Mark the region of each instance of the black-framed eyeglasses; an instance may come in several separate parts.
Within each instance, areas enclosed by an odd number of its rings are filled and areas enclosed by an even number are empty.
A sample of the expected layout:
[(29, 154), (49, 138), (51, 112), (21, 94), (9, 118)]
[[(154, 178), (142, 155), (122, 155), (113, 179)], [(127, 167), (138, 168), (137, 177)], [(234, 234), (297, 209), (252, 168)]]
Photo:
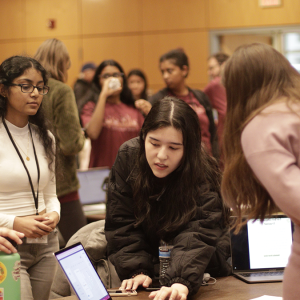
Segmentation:
[(37, 88), (39, 94), (42, 95), (46, 95), (49, 91), (50, 88), (47, 86), (35, 86), (31, 84), (18, 84), (12, 83), (9, 85), (14, 86), (20, 86), (23, 93), (32, 93), (36, 87), (36, 90)]
[(106, 73), (98, 76), (101, 78), (106, 79), (110, 77), (114, 77), (119, 78), (125, 75), (123, 74), (125, 73), (117, 72), (115, 73), (111, 73), (113, 74)]

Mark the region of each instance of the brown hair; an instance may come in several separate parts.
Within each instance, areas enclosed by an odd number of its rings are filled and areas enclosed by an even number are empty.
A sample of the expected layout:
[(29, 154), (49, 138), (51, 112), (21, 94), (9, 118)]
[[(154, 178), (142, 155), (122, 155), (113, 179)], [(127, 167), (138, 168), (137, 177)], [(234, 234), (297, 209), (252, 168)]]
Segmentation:
[(241, 137), (242, 131), (250, 120), (268, 106), (280, 99), (286, 99), (287, 105), (292, 101), (300, 102), (300, 74), (293, 68), (285, 57), (273, 48), (265, 44), (254, 43), (237, 48), (231, 58), (226, 62), (223, 81), (226, 88), (227, 100), (227, 113), (224, 134), (224, 142), (225, 168), (222, 183), (222, 193), (224, 201), (231, 207), (237, 216), (236, 225), (241, 223), (243, 214), (247, 214), (247, 218), (263, 219), (278, 209), (269, 194), (256, 177), (247, 162), (243, 153), (241, 143)]
[(40, 62), (47, 71), (51, 77), (62, 82), (67, 82), (67, 71), (70, 65), (70, 59), (69, 54), (65, 45), (63, 42), (54, 38), (55, 39), (49, 39), (43, 42), (38, 49), (34, 57), (34, 58)]
[(227, 61), (229, 57), (230, 56), (224, 53), (220, 52), (215, 54), (214, 54), (209, 57), (208, 59), (213, 58), (215, 58), (219, 64), (220, 65), (221, 65), (226, 61)]

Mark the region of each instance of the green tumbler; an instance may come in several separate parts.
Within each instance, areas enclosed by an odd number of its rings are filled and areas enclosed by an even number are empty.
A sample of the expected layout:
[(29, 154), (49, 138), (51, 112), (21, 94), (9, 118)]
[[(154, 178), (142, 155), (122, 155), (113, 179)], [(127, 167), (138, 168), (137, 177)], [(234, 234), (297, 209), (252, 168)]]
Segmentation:
[(10, 254), (5, 253), (0, 251), (0, 300), (21, 300), (20, 274), (20, 257), (18, 253)]

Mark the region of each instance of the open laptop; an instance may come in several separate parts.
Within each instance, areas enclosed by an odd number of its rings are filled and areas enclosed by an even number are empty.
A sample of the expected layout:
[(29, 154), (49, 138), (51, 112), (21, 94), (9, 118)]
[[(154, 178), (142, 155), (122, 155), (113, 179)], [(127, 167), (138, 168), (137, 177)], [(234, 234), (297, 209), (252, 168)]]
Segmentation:
[(267, 282), (282, 281), (284, 268), (286, 267), (291, 251), (292, 241), (293, 225), (290, 219), (287, 216), (281, 215), (265, 219), (262, 224), (259, 220), (249, 220), (246, 225), (243, 226), (240, 232), (236, 235), (231, 232), (231, 242), (232, 268), (233, 274), (242, 280), (248, 283)]
[(80, 201), (83, 207), (85, 214), (105, 213), (106, 204), (106, 191), (105, 180), (109, 177), (110, 169), (107, 167), (100, 168), (93, 168), (85, 170), (77, 170), (77, 176), (79, 180), (80, 185), (79, 192)]
[(82, 244), (79, 242), (56, 252), (54, 254), (59, 264), (66, 276), (69, 282), (76, 294), (79, 300), (112, 300), (110, 296), (133, 296), (137, 295), (137, 292), (132, 290), (131, 291), (114, 289), (112, 290), (107, 290), (104, 285), (102, 281), (91, 262)]

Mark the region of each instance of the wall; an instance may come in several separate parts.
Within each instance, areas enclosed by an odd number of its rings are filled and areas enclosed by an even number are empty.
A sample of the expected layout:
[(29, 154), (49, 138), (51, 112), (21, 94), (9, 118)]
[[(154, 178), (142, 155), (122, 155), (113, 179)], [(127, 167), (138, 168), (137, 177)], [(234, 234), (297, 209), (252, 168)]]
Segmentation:
[[(104, 59), (113, 58), (120, 62), (127, 72), (132, 68), (139, 67), (146, 71), (151, 88), (155, 91), (164, 86), (158, 69), (158, 59), (160, 55), (173, 48), (182, 47), (189, 56), (191, 68), (188, 83), (191, 87), (203, 88), (208, 80), (206, 72), (206, 63), (209, 52), (209, 44), (208, 35), (210, 29), (217, 29), (280, 25), (300, 25), (300, 0), (282, 0), (282, 6), (277, 8), (260, 8), (257, 0), (9, 0), (0, 0), (1, 9), (0, 14), (0, 61), (14, 54), (24, 54), (33, 55), (38, 47), (45, 39), (55, 37), (64, 41), (70, 53), (72, 65), (69, 71), (69, 84), (73, 85), (82, 63), (91, 60), (98, 64)], [(47, 19), (55, 19), (57, 28), (51, 29), (47, 28)]]

